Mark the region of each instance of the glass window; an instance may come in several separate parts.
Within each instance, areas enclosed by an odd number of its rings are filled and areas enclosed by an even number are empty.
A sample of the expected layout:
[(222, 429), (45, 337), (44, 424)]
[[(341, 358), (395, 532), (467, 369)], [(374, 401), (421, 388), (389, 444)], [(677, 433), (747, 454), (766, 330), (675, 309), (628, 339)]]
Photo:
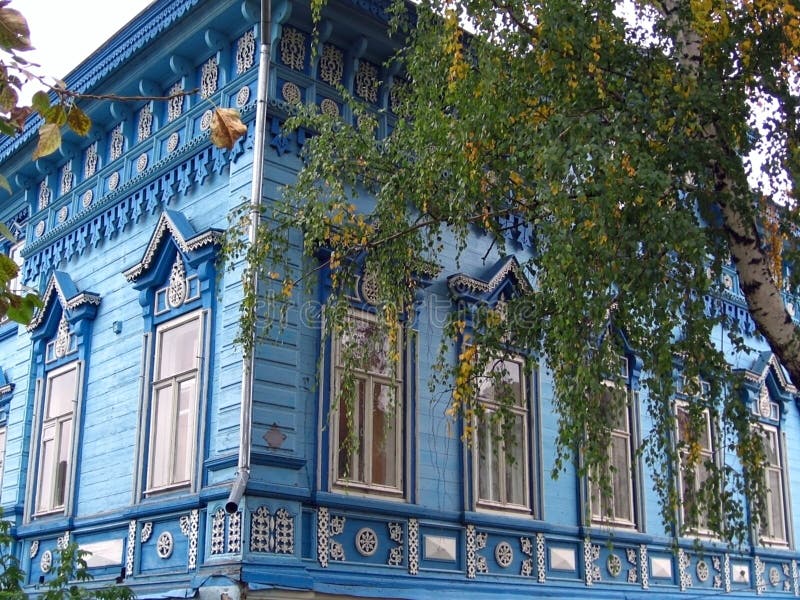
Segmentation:
[[(700, 416), (700, 427), (695, 441), (691, 440), (691, 418), (688, 405), (680, 401), (676, 406), (677, 428), (678, 440), (680, 444), (679, 453), (681, 463), (678, 472), (680, 501), (682, 516), (682, 523), (692, 531), (705, 534), (709, 531), (707, 514), (694, 509), (698, 494), (710, 476), (708, 465), (712, 464), (715, 459), (715, 450), (712, 423), (708, 410), (703, 410)], [(688, 457), (690, 452), (694, 454), (696, 459), (693, 470), (689, 474), (685, 472), (684, 464)]]
[(157, 329), (154, 374), (152, 386), (150, 435), (147, 491), (156, 491), (191, 484), (194, 461), (195, 439), (201, 335), (201, 320), (198, 312), (188, 318), (175, 322), (170, 322)]
[(6, 426), (0, 426), (0, 499), (1, 497), (4, 468), (4, 463), (6, 446), (7, 430)]
[[(526, 509), (530, 508), (529, 493), (528, 427), (528, 402), (522, 364), (512, 360), (494, 360), (488, 365), (486, 375), (479, 384), (478, 399), (484, 410), (484, 417), (481, 423), (476, 423), (473, 455), (477, 505), (490, 508), (509, 508)], [(506, 419), (497, 414), (501, 409), (501, 401), (503, 397), (510, 401), (502, 404), (508, 407)]]
[[(341, 487), (356, 488), (381, 494), (397, 495), (403, 492), (403, 470), (405, 449), (403, 420), (404, 414), (402, 362), (399, 358), (403, 342), (401, 329), (394, 349), (389, 340), (376, 336), (377, 326), (373, 315), (352, 309), (344, 332), (333, 340), (334, 364), (334, 411), (332, 442), (332, 467), (334, 484)], [(353, 389), (352, 402), (341, 391), (347, 388)], [(351, 359), (351, 369), (345, 369), (346, 356)]]
[(72, 450), (72, 440), (74, 409), (77, 401), (79, 377), (77, 363), (49, 373), (47, 378), (40, 441), (36, 510), (37, 514), (53, 512), (64, 509), (70, 485)]
[(613, 396), (615, 394), (628, 394), (627, 390), (610, 385), (605, 393), (606, 404), (613, 413), (614, 420), (612, 425), (610, 445), (608, 449), (609, 489), (603, 490), (595, 483), (590, 483), (590, 495), (591, 515), (594, 522), (610, 525), (631, 527), (635, 525), (633, 484), (632, 439), (630, 411), (629, 403)]
[(762, 437), (766, 460), (765, 470), (764, 474), (767, 492), (766, 513), (759, 532), (762, 543), (770, 545), (788, 545), (789, 540), (786, 521), (785, 488), (785, 474), (782, 447), (780, 440), (780, 433), (775, 427), (762, 425)]

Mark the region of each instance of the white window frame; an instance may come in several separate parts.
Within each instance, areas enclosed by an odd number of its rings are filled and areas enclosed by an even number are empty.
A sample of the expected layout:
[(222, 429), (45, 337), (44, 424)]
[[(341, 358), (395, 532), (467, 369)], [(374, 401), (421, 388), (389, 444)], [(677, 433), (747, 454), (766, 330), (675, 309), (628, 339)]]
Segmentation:
[[(758, 534), (760, 545), (774, 547), (786, 547), (790, 546), (789, 529), (789, 516), (787, 496), (787, 481), (784, 446), (782, 432), (778, 427), (760, 422), (761, 436), (773, 436), (775, 451), (777, 455), (777, 463), (772, 463), (767, 452), (765, 468), (765, 486), (767, 490), (766, 514), (764, 522), (760, 523)], [(773, 504), (771, 500), (776, 493), (780, 501), (780, 509), (783, 531), (778, 533), (774, 519)], [(779, 481), (776, 491), (770, 484), (770, 473), (777, 474)]]
[[(624, 428), (617, 426), (612, 428), (611, 432), (612, 442), (607, 449), (608, 463), (614, 470), (609, 469), (611, 480), (611, 496), (598, 502), (596, 498), (601, 491), (589, 480), (589, 499), (591, 519), (593, 524), (631, 529), (636, 528), (636, 496), (634, 492), (636, 484), (636, 479), (634, 471), (634, 433), (632, 407), (636, 397), (632, 391), (628, 390), (627, 385), (620, 385), (605, 380), (604, 385), (608, 386), (610, 390), (623, 390), (626, 396), (626, 405), (623, 410), (624, 422)], [(615, 514), (616, 501), (615, 482), (619, 474), (625, 474), (627, 481), (627, 499), (630, 519)], [(614, 440), (619, 440), (625, 445), (624, 465), (615, 464), (614, 459)]]
[[(404, 497), (406, 477), (404, 463), (407, 443), (405, 413), (406, 404), (404, 379), (403, 326), (399, 323), (396, 345), (398, 363), (387, 372), (366, 368), (353, 368), (353, 377), (359, 382), (363, 382), (365, 392), (363, 402), (356, 399), (356, 404), (363, 406), (363, 416), (357, 409), (352, 416), (354, 426), (359, 433), (360, 443), (348, 458), (347, 473), (340, 466), (340, 434), (344, 433), (341, 421), (345, 416), (339, 395), (344, 368), (343, 361), (343, 340), (332, 334), (331, 347), (332, 351), (331, 390), (330, 474), (333, 488), (344, 491), (399, 498)], [(376, 385), (383, 385), (394, 389), (395, 406), (391, 412), (394, 421), (387, 435), (392, 435), (395, 450), (393, 467), (395, 475), (394, 483), (376, 483), (373, 462), (373, 449), (383, 441), (374, 439), (373, 418), (375, 407), (374, 389)], [(377, 323), (377, 317), (372, 313), (354, 308), (349, 308), (347, 317), (351, 322), (356, 320), (368, 323)], [(355, 478), (359, 464), (362, 465), (363, 476)]]
[[(705, 480), (698, 477), (697, 470), (704, 468), (704, 462), (709, 461), (715, 464), (719, 458), (715, 435), (715, 429), (710, 412), (706, 407), (703, 411), (706, 425), (706, 435), (710, 445), (709, 447), (701, 449), (700, 454), (701, 458), (695, 466), (695, 492), (702, 486)], [(715, 534), (701, 523), (688, 525), (684, 508), (686, 501), (684, 492), (683, 455), (684, 449), (679, 449), (679, 461), (677, 473), (678, 496), (681, 525), (687, 528), (688, 532), (703, 536), (711, 537)], [(676, 440), (682, 441), (679, 411), (688, 412), (689, 401), (684, 400), (677, 400), (675, 404), (676, 428)], [(701, 393), (706, 393), (707, 389), (705, 382), (701, 382)], [(698, 515), (702, 519), (703, 515)]]
[(4, 473), (5, 457), (7, 441), (7, 425), (4, 424), (0, 426), (0, 501), (2, 498), (3, 477)]
[[(75, 428), (76, 415), (82, 381), (81, 361), (74, 361), (62, 367), (47, 372), (44, 394), (41, 403), (41, 415), (38, 436), (37, 455), (38, 459), (34, 516), (39, 516), (64, 512), (70, 500), (72, 489), (72, 473), (74, 468)], [(75, 370), (75, 387), (71, 401), (71, 410), (48, 418), (53, 380), (70, 372)], [(56, 452), (66, 449), (67, 459), (62, 475), (63, 497), (62, 502), (58, 502), (59, 476), (58, 457), (53, 454), (53, 465), (45, 465), (44, 443), (52, 438), (45, 439), (46, 430), (53, 428), (52, 442)], [(68, 423), (70, 439), (65, 449), (62, 445), (63, 427)], [(49, 498), (43, 498), (44, 479), (49, 479)]]
[[(481, 454), (483, 445), (479, 434), (491, 426), (488, 419), (501, 407), (494, 399), (483, 396), (480, 389), (477, 398), (485, 413), (483, 422), (478, 422), (476, 418), (473, 423), (472, 453), (473, 491), (476, 508), (492, 510), (524, 512), (528, 514), (531, 510), (530, 477), (531, 470), (530, 447), (530, 403), (528, 379), (524, 361), (516, 358), (491, 359), (487, 367), (487, 371), (492, 370), (500, 363), (504, 369), (509, 370), (507, 365), (513, 365), (519, 374), (519, 384), (520, 396), (514, 406), (508, 408), (522, 424), (522, 431), (516, 434), (519, 438), (514, 442), (521, 445), (522, 487), (523, 496), (521, 504), (509, 499), (510, 492), (507, 487), (508, 470), (515, 468), (510, 463), (504, 443), (496, 430), (486, 438), (486, 445), (483, 458)], [(495, 464), (498, 480), (499, 499), (481, 498), (481, 478), (495, 473)], [(484, 464), (489, 467), (482, 469), (481, 458), (485, 461), (489, 458), (494, 462)], [(491, 479), (488, 486), (492, 487)]]
[[(196, 447), (199, 401), (202, 383), (202, 370), (204, 350), (204, 311), (195, 311), (186, 315), (168, 321), (158, 326), (154, 336), (154, 355), (152, 378), (150, 385), (149, 426), (145, 494), (152, 494), (192, 486), (194, 479), (196, 464)], [(196, 322), (198, 352), (192, 368), (164, 377), (159, 377), (161, 360), (163, 355), (162, 342), (164, 333), (192, 322)], [(168, 473), (166, 482), (154, 482), (155, 468), (155, 451), (157, 444), (157, 436), (165, 429), (156, 427), (157, 391), (172, 388), (170, 411), (170, 428), (167, 443), (169, 458)], [(188, 470), (189, 475), (187, 479), (179, 478), (176, 472), (176, 449), (180, 440), (178, 404), (178, 394), (181, 384), (191, 380), (195, 381), (193, 397), (189, 401), (189, 412), (185, 435), (186, 435)]]

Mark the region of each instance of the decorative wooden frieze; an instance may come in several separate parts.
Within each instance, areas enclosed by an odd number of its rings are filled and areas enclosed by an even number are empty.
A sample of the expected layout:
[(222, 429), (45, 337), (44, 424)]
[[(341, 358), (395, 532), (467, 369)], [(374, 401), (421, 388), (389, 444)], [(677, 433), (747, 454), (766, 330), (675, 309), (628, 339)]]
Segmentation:
[(649, 575), (648, 552), (647, 547), (644, 543), (639, 546), (639, 564), (641, 585), (643, 589), (649, 589)]
[(142, 527), (140, 535), (140, 540), (142, 544), (148, 542), (152, 534), (153, 528), (153, 522), (145, 522)]
[(51, 201), (52, 193), (50, 189), (47, 184), (47, 180), (43, 179), (39, 185), (38, 202), (38, 210), (42, 210), (48, 207)]
[(199, 510), (193, 509), (190, 514), (180, 517), (179, 523), (181, 531), (189, 540), (189, 544), (187, 562), (187, 566), (190, 570), (195, 568), (197, 563), (198, 536), (199, 522)]
[(760, 557), (756, 556), (754, 560), (755, 581), (756, 593), (759, 595), (763, 594), (766, 590), (766, 584), (764, 576), (765, 574), (765, 565)]
[(326, 507), (320, 507), (317, 513), (318, 517), (317, 524), (317, 541), (318, 561), (321, 567), (327, 568), (330, 560), (339, 561), (344, 561), (346, 558), (343, 545), (334, 539), (343, 532), (346, 519), (344, 516), (332, 516)]
[(129, 521), (126, 545), (125, 564), (125, 571), (127, 577), (133, 574), (135, 559), (136, 536), (137, 526), (137, 521), (133, 519)]
[(281, 62), (285, 65), (294, 70), (303, 71), (305, 66), (306, 44), (306, 37), (303, 33), (296, 29), (288, 26), (284, 26), (282, 33), (280, 44), (280, 52)]
[(169, 123), (175, 120), (182, 115), (184, 105), (183, 86), (181, 82), (176, 82), (168, 91), (168, 95), (169, 97), (167, 115)]
[(681, 591), (684, 591), (690, 587), (692, 587), (692, 577), (688, 569), (690, 562), (690, 557), (683, 549), (679, 549), (677, 557), (678, 559), (679, 585)]
[(255, 35), (253, 29), (247, 31), (237, 40), (236, 47), (236, 71), (237, 75), (241, 75), (248, 70), (253, 67), (255, 59)]
[(476, 578), (478, 573), (488, 573), (488, 565), (485, 557), (478, 553), (485, 548), (488, 540), (488, 534), (484, 532), (478, 532), (474, 525), (468, 525), (466, 529), (466, 548), (467, 552), (466, 571), (467, 578), (472, 579)]
[(588, 538), (583, 541), (584, 572), (585, 584), (592, 587), (593, 583), (601, 580), (601, 573), (600, 568), (596, 563), (600, 555), (600, 546), (592, 544)]
[(419, 523), (417, 519), (411, 518), (408, 522), (408, 549), (409, 559), (408, 570), (410, 575), (417, 575), (419, 572), (419, 556), (420, 548)]
[(88, 178), (94, 176), (96, 172), (98, 160), (97, 142), (93, 142), (86, 150), (84, 165), (84, 178)]
[(29, 554), (29, 555), (31, 559), (35, 558), (38, 553), (40, 543), (39, 540), (33, 540), (30, 547)]
[(109, 144), (109, 157), (111, 161), (118, 160), (122, 155), (124, 150), (124, 146), (123, 123), (121, 122), (112, 129)]
[(67, 161), (62, 168), (61, 175), (61, 194), (62, 196), (68, 193), (72, 190), (74, 179), (72, 171), (72, 165), (71, 161)]
[(218, 74), (219, 70), (216, 56), (212, 56), (202, 65), (201, 72), (201, 88), (200, 92), (202, 98), (208, 98), (216, 92), (218, 87)]
[(342, 79), (344, 67), (344, 60), (342, 51), (330, 44), (325, 44), (320, 57), (319, 66), (319, 76), (322, 81), (332, 86), (336, 87), (342, 83)]
[(145, 140), (151, 137), (153, 117), (150, 104), (145, 104), (145, 106), (140, 110), (137, 131), (137, 141), (140, 142)]
[(402, 565), (404, 557), (404, 534), (402, 523), (390, 522), (387, 526), (390, 540), (396, 543), (396, 545), (390, 549), (387, 564), (391, 566), (398, 566)]
[(279, 508), (272, 514), (267, 506), (261, 506), (254, 511), (251, 517), (250, 542), (250, 552), (289, 554), (294, 554), (294, 517), (284, 508)]

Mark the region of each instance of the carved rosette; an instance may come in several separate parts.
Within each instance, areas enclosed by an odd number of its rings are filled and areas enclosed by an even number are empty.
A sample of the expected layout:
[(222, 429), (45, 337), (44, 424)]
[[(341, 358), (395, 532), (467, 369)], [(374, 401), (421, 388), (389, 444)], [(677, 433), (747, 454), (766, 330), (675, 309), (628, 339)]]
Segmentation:
[(177, 132), (173, 132), (169, 137), (167, 141), (167, 151), (171, 153), (178, 147), (180, 140), (180, 134)]
[(51, 550), (47, 550), (42, 553), (40, 561), (40, 570), (44, 573), (49, 573), (52, 567), (53, 558)]
[(159, 557), (165, 560), (169, 558), (172, 554), (174, 544), (172, 535), (168, 530), (159, 535), (156, 544), (156, 552)]

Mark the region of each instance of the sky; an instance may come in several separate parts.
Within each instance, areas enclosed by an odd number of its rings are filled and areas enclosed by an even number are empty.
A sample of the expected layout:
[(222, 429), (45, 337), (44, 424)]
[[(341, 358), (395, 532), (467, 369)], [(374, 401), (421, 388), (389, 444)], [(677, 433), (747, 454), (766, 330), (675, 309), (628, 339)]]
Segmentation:
[(12, 0), (10, 7), (20, 11), (27, 20), (31, 33), (31, 42), (36, 50), (24, 54), (24, 58), (40, 65), (39, 73), (55, 78), (62, 78), (149, 4), (153, 0)]

